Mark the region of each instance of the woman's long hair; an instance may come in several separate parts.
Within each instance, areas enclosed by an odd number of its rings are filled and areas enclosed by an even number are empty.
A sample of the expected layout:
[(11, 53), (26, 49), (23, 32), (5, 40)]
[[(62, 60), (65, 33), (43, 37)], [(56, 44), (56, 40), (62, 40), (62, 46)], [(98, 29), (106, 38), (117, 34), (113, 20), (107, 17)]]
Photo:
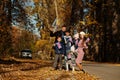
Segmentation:
[(83, 47), (87, 38), (84, 36), (82, 39), (80, 36), (81, 41), (82, 40), (81, 44)]

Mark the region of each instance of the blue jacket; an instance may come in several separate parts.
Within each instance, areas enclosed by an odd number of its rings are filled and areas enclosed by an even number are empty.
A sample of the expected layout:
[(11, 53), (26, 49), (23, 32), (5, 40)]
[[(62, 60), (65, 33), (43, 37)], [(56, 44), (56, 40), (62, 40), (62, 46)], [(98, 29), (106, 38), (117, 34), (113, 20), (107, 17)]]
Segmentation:
[(70, 49), (72, 45), (72, 37), (70, 36), (64, 36), (64, 38), (66, 50), (70, 50)]
[(54, 49), (56, 54), (63, 54), (64, 52), (64, 46), (62, 42), (61, 43), (60, 41), (61, 48), (59, 48), (57, 44), (58, 43), (60, 42), (54, 42), (56, 43), (55, 44)]

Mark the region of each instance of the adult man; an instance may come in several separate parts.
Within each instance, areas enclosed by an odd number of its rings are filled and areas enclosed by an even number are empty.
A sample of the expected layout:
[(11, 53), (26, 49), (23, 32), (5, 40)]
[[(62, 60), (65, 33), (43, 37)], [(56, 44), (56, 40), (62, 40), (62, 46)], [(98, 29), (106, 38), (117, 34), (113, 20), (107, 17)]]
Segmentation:
[(57, 41), (57, 37), (61, 37), (62, 39), (63, 44), (64, 43), (64, 39), (66, 28), (65, 26), (62, 26), (62, 29), (58, 31), (54, 32), (51, 28), (50, 31), (50, 35), (51, 37), (55, 37), (55, 43)]

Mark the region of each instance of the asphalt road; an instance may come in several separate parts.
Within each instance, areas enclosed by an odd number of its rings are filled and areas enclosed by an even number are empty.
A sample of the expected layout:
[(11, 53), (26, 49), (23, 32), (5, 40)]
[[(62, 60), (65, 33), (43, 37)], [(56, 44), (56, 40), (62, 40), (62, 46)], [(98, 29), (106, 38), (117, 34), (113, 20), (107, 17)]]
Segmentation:
[(99, 78), (101, 79), (99, 80), (120, 80), (120, 64), (113, 64), (107, 63), (103, 63), (89, 62), (83, 62), (83, 67), (85, 70), (87, 72), (98, 77)]

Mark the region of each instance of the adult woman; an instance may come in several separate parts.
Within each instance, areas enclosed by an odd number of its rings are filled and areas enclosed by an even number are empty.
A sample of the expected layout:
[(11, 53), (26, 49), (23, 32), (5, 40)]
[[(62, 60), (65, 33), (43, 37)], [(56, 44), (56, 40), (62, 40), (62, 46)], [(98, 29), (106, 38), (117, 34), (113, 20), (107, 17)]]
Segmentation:
[(85, 37), (85, 33), (83, 31), (81, 32), (80, 33), (80, 42), (79, 40), (77, 51), (78, 55), (76, 59), (76, 63), (80, 70), (84, 72), (85, 74), (85, 72), (82, 67), (82, 61), (84, 56), (84, 52), (83, 49), (88, 48), (86, 44), (88, 41), (89, 40)]

